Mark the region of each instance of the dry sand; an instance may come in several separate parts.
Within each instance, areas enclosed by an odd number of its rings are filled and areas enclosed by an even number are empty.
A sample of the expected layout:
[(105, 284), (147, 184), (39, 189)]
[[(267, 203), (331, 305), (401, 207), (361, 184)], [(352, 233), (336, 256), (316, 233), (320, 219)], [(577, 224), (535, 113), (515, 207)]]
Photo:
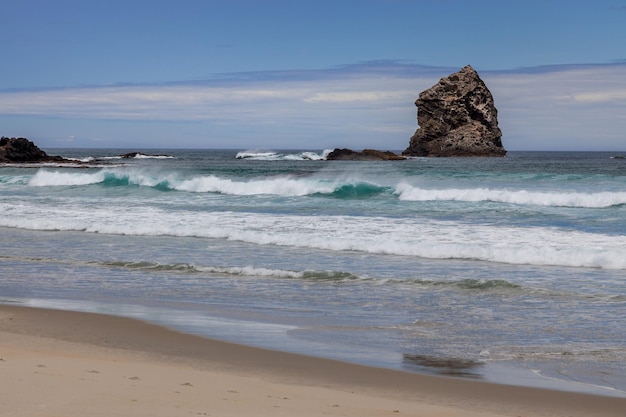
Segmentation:
[(368, 367), (221, 342), (185, 334), (135, 320), (102, 315), (0, 305), (0, 416), (45, 416), (49, 417), (100, 416), (392, 416), (621, 416), (626, 414), (626, 399), (501, 385)]

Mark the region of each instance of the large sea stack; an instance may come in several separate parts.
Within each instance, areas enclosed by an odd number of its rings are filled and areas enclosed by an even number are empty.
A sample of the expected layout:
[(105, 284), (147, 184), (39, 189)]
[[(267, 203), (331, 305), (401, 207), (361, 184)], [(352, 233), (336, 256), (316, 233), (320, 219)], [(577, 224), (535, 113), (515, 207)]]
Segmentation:
[(409, 146), (402, 154), (411, 156), (432, 156), (441, 157), (464, 156), (504, 156), (506, 152), (502, 145), (501, 139), (502, 133), (498, 126), (497, 113), (492, 95), (475, 70), (469, 64), (459, 71), (441, 79), (436, 85), (420, 93), (415, 103), (417, 107), (417, 119), (419, 127), (410, 140)]

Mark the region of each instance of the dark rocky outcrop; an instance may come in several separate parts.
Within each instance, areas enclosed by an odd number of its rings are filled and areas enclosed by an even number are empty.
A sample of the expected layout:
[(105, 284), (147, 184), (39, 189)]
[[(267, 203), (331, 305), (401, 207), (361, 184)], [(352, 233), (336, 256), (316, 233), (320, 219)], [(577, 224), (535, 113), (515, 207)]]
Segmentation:
[(134, 158), (138, 156), (145, 155), (145, 154), (138, 152), (130, 152), (119, 156), (123, 159), (129, 159)]
[(44, 151), (39, 148), (31, 141), (25, 138), (14, 138), (2, 137), (0, 140), (0, 163), (30, 163), (53, 162), (70, 162), (59, 156), (50, 156)]
[(376, 161), (401, 160), (406, 158), (389, 151), (382, 151), (370, 149), (365, 149), (359, 152), (344, 148), (341, 149), (337, 148), (327, 155), (327, 160), (344, 160), (367, 161)]
[(141, 152), (130, 152), (119, 156), (123, 159), (129, 159), (145, 157), (154, 158), (171, 158), (171, 156), (170, 155), (162, 154), (149, 154)]
[(417, 107), (417, 119), (419, 127), (410, 140), (409, 146), (402, 154), (411, 156), (504, 156), (506, 152), (502, 145), (501, 139), (502, 133), (498, 126), (496, 109), (492, 95), (475, 70), (469, 64), (459, 71), (441, 79), (436, 85), (420, 93), (415, 103)]

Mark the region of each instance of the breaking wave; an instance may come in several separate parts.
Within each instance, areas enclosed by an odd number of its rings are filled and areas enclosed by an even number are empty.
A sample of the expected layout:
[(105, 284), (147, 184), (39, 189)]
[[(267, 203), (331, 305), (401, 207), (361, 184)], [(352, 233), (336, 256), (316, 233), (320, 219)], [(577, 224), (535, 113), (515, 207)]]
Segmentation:
[(438, 259), (466, 259), (511, 264), (544, 265), (613, 269), (626, 269), (626, 236), (584, 232), (550, 227), (523, 227), (468, 224), (458, 221), (439, 221), (417, 222), (413, 219), (342, 215), (328, 216), (283, 215), (243, 212), (173, 211), (147, 206), (138, 206), (112, 214), (112, 209), (107, 207), (47, 206), (34, 203), (17, 206), (11, 202), (0, 202), (0, 211), (11, 214), (0, 218), (0, 226), (37, 230), (81, 231), (95, 233), (144, 236), (174, 236), (222, 239), (260, 245), (271, 245), (337, 251), (347, 251)]
[(453, 201), (473, 203), (488, 202), (519, 205), (532, 205), (546, 207), (606, 208), (626, 205), (626, 191), (599, 191), (595, 192), (563, 191), (537, 191), (482, 188), (421, 188), (402, 182), (394, 186), (383, 186), (370, 181), (356, 178), (348, 179), (326, 179), (313, 176), (298, 176), (288, 175), (242, 179), (223, 178), (215, 175), (200, 175), (189, 178), (181, 178), (174, 172), (151, 171), (147, 169), (115, 167), (101, 169), (97, 171), (76, 170), (72, 171), (57, 171), (49, 169), (39, 169), (28, 181), (24, 175), (14, 178), (4, 177), (0, 180), (0, 184), (25, 183), (33, 187), (84, 186), (99, 184), (106, 186), (132, 186), (153, 187), (163, 191), (172, 190), (199, 193), (216, 193), (241, 196), (264, 195), (292, 196), (327, 195), (339, 198), (366, 198), (386, 193), (401, 201), (419, 202), (436, 201)]
[(105, 169), (95, 172), (72, 172), (40, 170), (28, 181), (28, 185), (35, 187), (82, 186), (100, 184), (106, 186), (139, 186), (152, 187), (162, 190), (172, 190), (199, 193), (217, 193), (229, 195), (247, 196), (258, 195), (301, 196), (321, 194), (341, 198), (369, 197), (384, 192), (387, 188), (364, 182), (355, 182), (348, 180), (328, 180), (309, 177), (282, 176), (244, 180), (235, 180), (212, 175), (198, 176), (187, 179), (177, 178), (175, 174), (152, 173), (146, 170), (110, 169)]
[(452, 201), (475, 202), (492, 202), (522, 205), (552, 206), (557, 207), (602, 208), (617, 206), (626, 204), (626, 192), (611, 192), (607, 191), (586, 193), (580, 192), (566, 192), (514, 190), (481, 188), (475, 188), (459, 189), (455, 188), (441, 189), (428, 189), (416, 187), (402, 182), (395, 187), (395, 192), (400, 200), (409, 201)]
[(265, 161), (293, 161), (316, 160), (325, 160), (332, 150), (325, 150), (320, 153), (316, 153), (311, 151), (307, 151), (294, 153), (282, 153), (271, 151), (263, 151), (247, 150), (236, 153), (235, 159), (241, 159)]
[(60, 186), (77, 186), (95, 184), (103, 182), (107, 176), (107, 171), (103, 170), (93, 173), (82, 173), (40, 170), (30, 179), (28, 185), (35, 187)]
[(193, 192), (209, 192), (234, 195), (261, 195), (265, 194), (287, 196), (302, 196), (320, 193), (321, 194), (327, 194), (335, 191), (336, 187), (335, 182), (297, 178), (288, 176), (256, 179), (245, 181), (237, 181), (210, 175), (208, 176), (202, 176), (193, 178), (176, 183), (170, 183), (170, 187), (175, 190)]
[(132, 159), (155, 159), (159, 160), (164, 159), (175, 159), (175, 157), (171, 155), (159, 154), (148, 154), (140, 152), (132, 152), (122, 155), (111, 156), (99, 157), (91, 157), (85, 158), (85, 162), (90, 162), (94, 160), (109, 160)]

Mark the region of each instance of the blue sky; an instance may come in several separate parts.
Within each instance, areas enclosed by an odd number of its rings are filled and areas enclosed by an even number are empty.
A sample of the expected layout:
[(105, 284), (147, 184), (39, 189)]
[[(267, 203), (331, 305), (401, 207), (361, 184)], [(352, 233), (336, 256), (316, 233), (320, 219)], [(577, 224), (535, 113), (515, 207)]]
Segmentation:
[(593, 150), (626, 151), (626, 0), (565, 1), (557, 0), (494, 1), (490, 0), (279, 0), (179, 1), (0, 0), (0, 136), (26, 136), (44, 148), (67, 147), (294, 149), (349, 147), (403, 150), (417, 126), (414, 102), (420, 92), (469, 63), (476, 69), (494, 95), (505, 147), (510, 150)]

